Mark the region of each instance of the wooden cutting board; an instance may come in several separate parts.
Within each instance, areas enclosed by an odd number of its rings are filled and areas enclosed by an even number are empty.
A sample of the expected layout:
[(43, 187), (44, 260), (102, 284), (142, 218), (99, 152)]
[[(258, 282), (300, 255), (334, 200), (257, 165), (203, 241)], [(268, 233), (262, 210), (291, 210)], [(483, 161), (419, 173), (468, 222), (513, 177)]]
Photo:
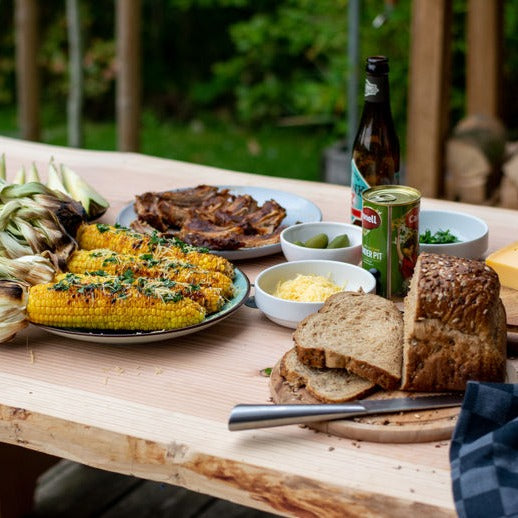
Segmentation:
[(503, 303), (506, 310), (508, 330), (508, 334), (510, 335), (510, 338), (518, 338), (518, 290), (510, 289), (512, 288), (502, 287), (500, 293), (500, 297)]
[[(386, 443), (413, 443), (449, 440), (453, 432), (460, 409), (460, 407), (414, 412), (402, 412), (377, 416), (370, 416), (316, 423), (312, 423), (307, 426), (318, 431), (341, 437), (357, 440)], [(270, 389), (273, 402), (277, 404), (287, 404), (320, 403), (303, 388), (294, 389), (280, 376), (279, 363), (273, 368), (270, 378)], [(385, 399), (410, 396), (409, 392), (397, 391), (381, 391), (366, 399)], [(508, 361), (507, 370), (507, 382), (518, 382), (518, 377), (513, 366)]]

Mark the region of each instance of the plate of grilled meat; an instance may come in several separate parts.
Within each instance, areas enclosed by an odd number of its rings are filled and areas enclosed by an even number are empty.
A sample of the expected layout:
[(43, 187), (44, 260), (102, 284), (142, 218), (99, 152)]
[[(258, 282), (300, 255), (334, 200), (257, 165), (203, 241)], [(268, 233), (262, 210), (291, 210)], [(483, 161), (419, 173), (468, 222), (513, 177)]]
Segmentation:
[(205, 248), (230, 260), (247, 259), (269, 255), (281, 252), (279, 233), (288, 226), (303, 222), (320, 221), (322, 217), (321, 210), (312, 202), (304, 198), (288, 192), (250, 186), (219, 186), (199, 185), (195, 187), (159, 192), (147, 192), (136, 196), (135, 201), (124, 207), (117, 217), (117, 224), (145, 233), (157, 232), (166, 237), (175, 237), (191, 245)]

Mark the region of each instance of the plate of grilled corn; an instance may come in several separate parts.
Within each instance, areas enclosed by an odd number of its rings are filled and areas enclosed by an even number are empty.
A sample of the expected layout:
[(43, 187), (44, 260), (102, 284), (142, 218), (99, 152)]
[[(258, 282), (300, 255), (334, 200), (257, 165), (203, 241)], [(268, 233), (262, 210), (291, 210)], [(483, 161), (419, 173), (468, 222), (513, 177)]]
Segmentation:
[[(65, 271), (55, 272), (47, 282), (22, 283), (11, 280), (0, 280), (0, 307), (10, 308), (9, 318), (4, 318), (0, 333), (0, 341), (6, 340), (30, 322), (52, 333), (70, 338), (100, 343), (142, 343), (169, 339), (202, 330), (231, 315), (247, 300), (251, 285), (245, 274), (224, 258), (173, 239), (160, 238), (156, 235), (141, 234), (117, 225), (84, 224), (79, 227), (76, 239), (78, 246), (68, 257)], [(47, 265), (46, 272), (52, 269)]]

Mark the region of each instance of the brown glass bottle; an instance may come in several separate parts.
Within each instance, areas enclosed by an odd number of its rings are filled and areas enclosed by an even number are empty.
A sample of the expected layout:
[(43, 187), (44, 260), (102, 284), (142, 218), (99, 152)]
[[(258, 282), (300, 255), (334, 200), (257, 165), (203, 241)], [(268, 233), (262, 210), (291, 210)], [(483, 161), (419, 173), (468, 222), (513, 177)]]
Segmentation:
[(389, 83), (388, 75), (389, 71), (388, 58), (383, 56), (367, 57), (364, 105), (359, 127), (352, 150), (351, 177), (351, 219), (353, 223), (361, 226), (362, 192), (371, 187), (380, 185), (399, 184), (400, 155), (399, 140), (395, 130), (390, 106)]

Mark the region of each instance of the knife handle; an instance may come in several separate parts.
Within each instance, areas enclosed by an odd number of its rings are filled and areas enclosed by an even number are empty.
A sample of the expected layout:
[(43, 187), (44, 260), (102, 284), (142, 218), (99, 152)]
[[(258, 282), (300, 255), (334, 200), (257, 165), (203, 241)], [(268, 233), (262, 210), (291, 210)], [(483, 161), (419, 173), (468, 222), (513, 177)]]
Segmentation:
[(360, 404), (355, 403), (330, 405), (320, 404), (262, 405), (250, 404), (240, 404), (235, 406), (232, 410), (229, 418), (228, 427), (230, 431), (272, 427), (293, 424), (301, 424), (350, 417), (363, 414), (367, 409)]

